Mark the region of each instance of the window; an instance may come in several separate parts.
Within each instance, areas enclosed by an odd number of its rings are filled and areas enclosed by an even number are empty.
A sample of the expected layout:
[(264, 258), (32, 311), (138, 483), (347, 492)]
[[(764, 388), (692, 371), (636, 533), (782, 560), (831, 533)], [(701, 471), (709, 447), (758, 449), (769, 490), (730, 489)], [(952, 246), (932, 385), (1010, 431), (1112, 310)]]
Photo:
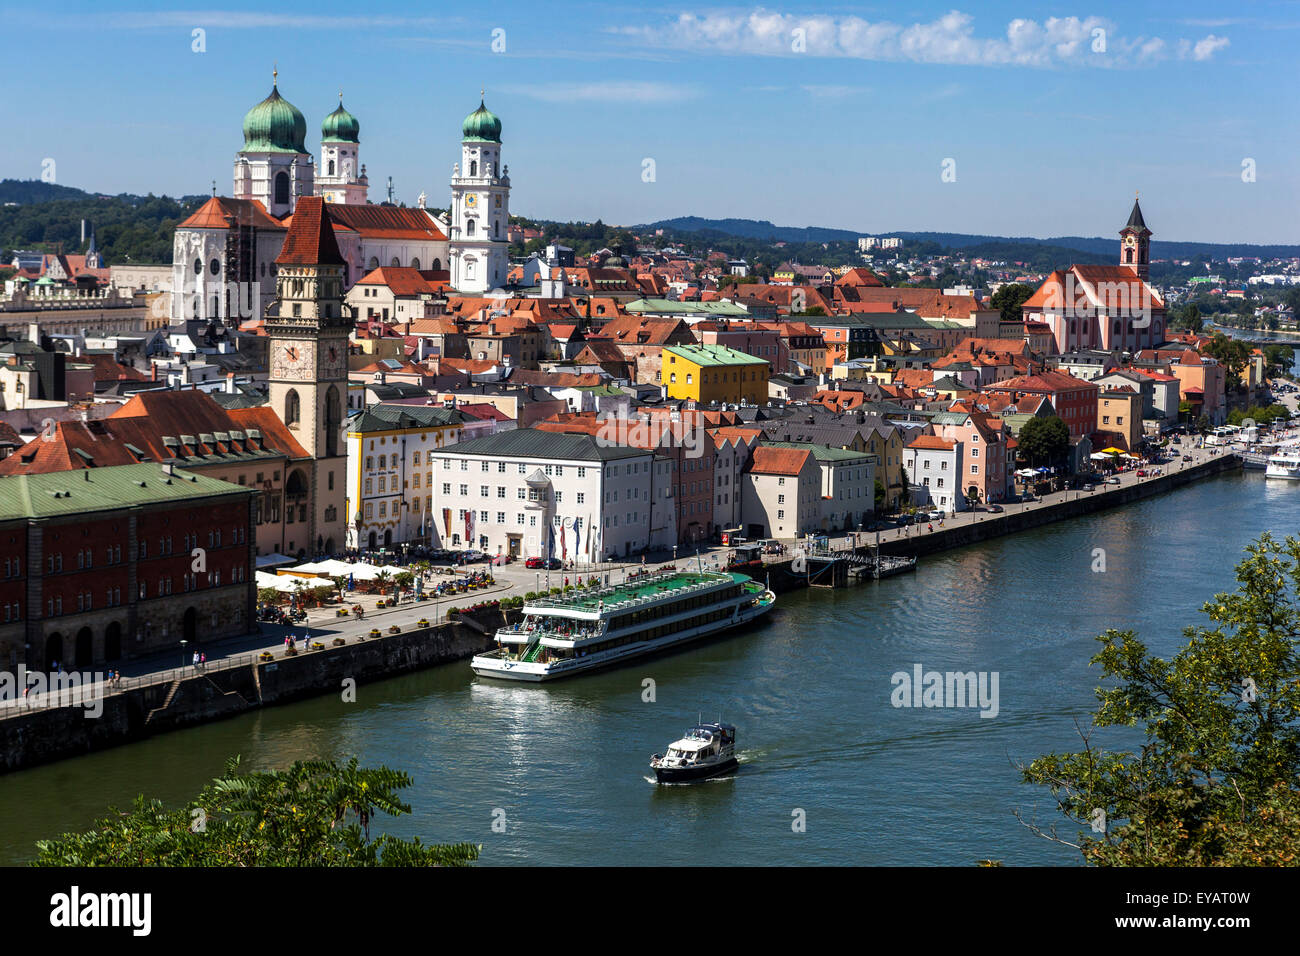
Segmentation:
[(580, 505), (584, 504), (585, 494), (580, 492), (576, 494), (576, 503)]
[(450, 492), (451, 487), (450, 483), (442, 483), (442, 495), (450, 495), (451, 491)]

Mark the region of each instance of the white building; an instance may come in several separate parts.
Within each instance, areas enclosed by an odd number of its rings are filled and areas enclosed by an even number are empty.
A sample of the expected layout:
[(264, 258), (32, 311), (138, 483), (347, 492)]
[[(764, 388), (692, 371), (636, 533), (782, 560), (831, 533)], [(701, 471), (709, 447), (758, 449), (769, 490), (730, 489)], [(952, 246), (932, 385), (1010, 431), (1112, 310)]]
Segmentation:
[(372, 550), (402, 543), (427, 543), (431, 538), (435, 505), (435, 472), (431, 453), (490, 430), (492, 425), (443, 406), (376, 404), (350, 419), (346, 427), (348, 454), (347, 489), (348, 547)]
[(481, 293), (504, 286), (509, 268), (507, 232), (510, 188), (508, 168), (501, 163), (501, 121), (481, 103), (480, 107), (466, 118), (462, 127), (462, 161), (454, 167), (451, 182), (452, 193), (448, 224), (451, 286), (461, 293)]
[(433, 545), (452, 548), (474, 547), (492, 554), (509, 554), (520, 558), (552, 556), (559, 559), (594, 562), (610, 556), (626, 557), (653, 548), (669, 547), (676, 537), (672, 498), (656, 494), (656, 485), (667, 486), (671, 465), (645, 449), (604, 445), (592, 436), (517, 429), (462, 443), (450, 449), (433, 452), (434, 500)]
[(961, 489), (963, 442), (926, 435), (915, 437), (904, 449), (904, 466), (910, 481), (914, 505), (933, 507), (947, 513), (965, 510), (966, 501)]

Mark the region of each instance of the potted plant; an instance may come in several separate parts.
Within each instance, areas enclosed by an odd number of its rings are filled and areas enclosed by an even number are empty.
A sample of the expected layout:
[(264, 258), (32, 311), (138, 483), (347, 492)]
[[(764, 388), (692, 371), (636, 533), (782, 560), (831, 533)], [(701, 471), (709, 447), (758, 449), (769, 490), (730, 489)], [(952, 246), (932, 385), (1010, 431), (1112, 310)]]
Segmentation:
[(331, 642), (333, 646), (341, 646), (346, 643), (344, 638), (340, 637), (335, 637)]
[(273, 660), (273, 654), (268, 650), (260, 653), (258, 657), (259, 661), (269, 661)]

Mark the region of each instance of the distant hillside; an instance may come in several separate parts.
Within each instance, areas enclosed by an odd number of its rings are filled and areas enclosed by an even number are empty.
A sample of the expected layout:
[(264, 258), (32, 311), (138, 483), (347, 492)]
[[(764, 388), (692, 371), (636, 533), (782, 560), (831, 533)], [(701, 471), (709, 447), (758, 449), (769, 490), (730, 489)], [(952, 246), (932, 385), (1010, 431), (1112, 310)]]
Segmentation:
[[(661, 228), (667, 231), (727, 235), (739, 238), (788, 243), (854, 241), (864, 235), (897, 236), (906, 240), (932, 242), (949, 249), (968, 251), (975, 247), (994, 249), (1000, 246), (1047, 246), (1076, 251), (1082, 255), (1077, 261), (1111, 261), (1116, 253), (1118, 237), (1012, 237), (934, 232), (888, 231), (857, 232), (819, 227), (798, 227), (776, 226), (772, 222), (744, 219), (707, 219), (691, 216), (664, 220), (631, 228), (639, 232)], [(1152, 240), (1152, 258), (1192, 259), (1198, 256), (1222, 260), (1232, 257), (1300, 257), (1300, 245), (1256, 245), (1241, 243), (1225, 244)], [(976, 251), (969, 254), (998, 258), (1007, 258), (985, 251)]]
[(172, 255), (172, 238), (175, 225), (208, 197), (192, 196), (177, 198), (125, 194), (109, 197), (69, 187), (35, 181), (2, 180), (0, 184), (0, 247), (6, 255), (16, 250), (75, 253), (84, 253), (88, 244), (81, 241), (81, 220), (87, 220), (93, 228), (98, 248), (108, 263), (170, 263)]

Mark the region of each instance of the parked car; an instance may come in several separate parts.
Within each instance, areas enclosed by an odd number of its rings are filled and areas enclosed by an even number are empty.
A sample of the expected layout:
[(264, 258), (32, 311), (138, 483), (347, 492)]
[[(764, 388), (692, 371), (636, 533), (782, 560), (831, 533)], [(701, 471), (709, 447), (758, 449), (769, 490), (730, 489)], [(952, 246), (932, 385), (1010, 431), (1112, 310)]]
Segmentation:
[(488, 557), (485, 552), (475, 549), (467, 549), (461, 553), (460, 558), (464, 563), (472, 563), (484, 560)]
[(1001, 513), (1004, 511), (1003, 507), (997, 504), (990, 504), (987, 510), (991, 513)]
[(553, 558), (548, 559), (540, 557), (530, 557), (525, 562), (525, 567), (529, 569), (534, 569), (553, 570), (561, 568), (561, 560)]
[(1106, 478), (1104, 483), (1110, 485), (1119, 485), (1121, 482), (1118, 476), (1113, 475)]
[(1190, 462), (1193, 460), (1191, 455), (1182, 455), (1182, 462)]

